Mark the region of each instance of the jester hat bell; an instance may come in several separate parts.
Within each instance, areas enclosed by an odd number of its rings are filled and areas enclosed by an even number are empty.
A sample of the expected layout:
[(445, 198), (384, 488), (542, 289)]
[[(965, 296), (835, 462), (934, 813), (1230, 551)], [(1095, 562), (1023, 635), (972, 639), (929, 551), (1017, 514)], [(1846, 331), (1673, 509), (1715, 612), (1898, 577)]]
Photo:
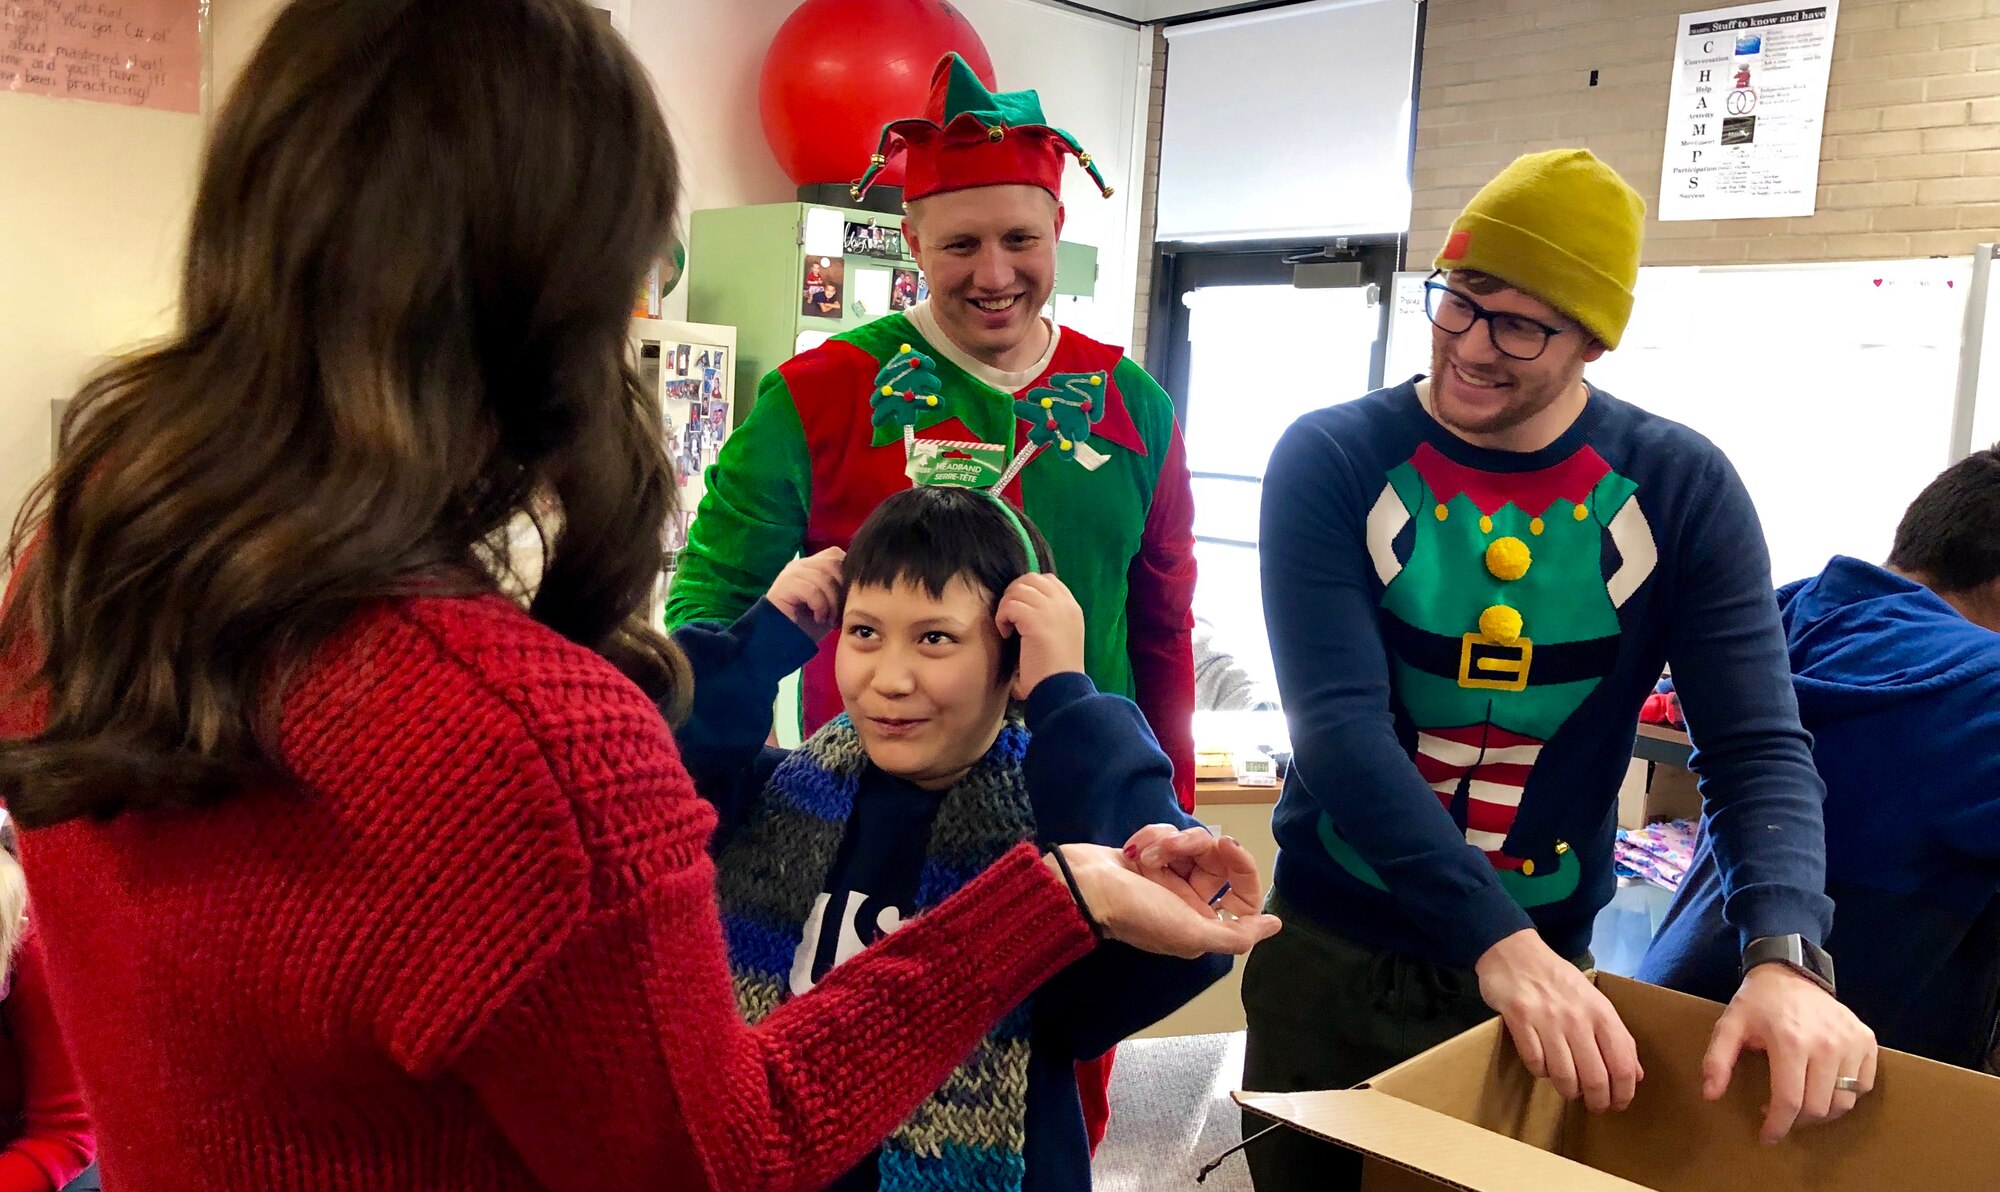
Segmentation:
[(868, 190), (895, 151), (906, 154), (905, 202), (950, 191), (1011, 184), (1038, 186), (1059, 199), (1066, 156), (1074, 154), (1106, 197), (1113, 193), (1089, 155), (1068, 132), (1047, 125), (1036, 91), (991, 93), (961, 56), (950, 52), (935, 67), (924, 116), (899, 120), (886, 125), (868, 171), (849, 189), (857, 201)]

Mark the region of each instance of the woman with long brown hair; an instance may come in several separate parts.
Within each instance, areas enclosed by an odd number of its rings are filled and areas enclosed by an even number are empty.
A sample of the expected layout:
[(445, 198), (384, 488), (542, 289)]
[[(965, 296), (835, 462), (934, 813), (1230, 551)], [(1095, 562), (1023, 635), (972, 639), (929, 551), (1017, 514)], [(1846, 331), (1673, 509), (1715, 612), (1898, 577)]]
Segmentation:
[[(1226, 878), (1246, 911), (1258, 885), (1239, 850), (1180, 834), (1144, 844), (1145, 876), (1112, 849), (1018, 847), (956, 895), (750, 1029), (737, 1017), (705, 849), (714, 816), (694, 794), (659, 712), (686, 706), (686, 663), (643, 619), (674, 494), (655, 397), (641, 390), (624, 354), (628, 299), (672, 228), (678, 184), (672, 146), (642, 70), (580, 0), (299, 0), (281, 13), (218, 120), (196, 201), (177, 334), (90, 381), (74, 404), (64, 449), (15, 528), (13, 593), (0, 624), (0, 680), (13, 692), (0, 725), (0, 790), (22, 825), (51, 987), (96, 1122), (105, 1177), (117, 1189), (806, 1189), (826, 1183), (887, 1134), (1029, 990), (1093, 947), (1092, 929), (1158, 952), (1243, 951), (1276, 922), (1201, 910)], [(528, 609), (500, 596), (491, 568), (509, 521), (544, 498), (560, 514)]]

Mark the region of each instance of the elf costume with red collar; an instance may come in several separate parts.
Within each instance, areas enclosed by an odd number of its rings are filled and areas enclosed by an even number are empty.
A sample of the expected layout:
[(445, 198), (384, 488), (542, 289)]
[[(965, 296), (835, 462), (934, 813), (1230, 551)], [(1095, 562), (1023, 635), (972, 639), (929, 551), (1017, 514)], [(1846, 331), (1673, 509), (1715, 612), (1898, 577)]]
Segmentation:
[[(667, 605), (667, 624), (733, 620), (749, 607), (793, 556), (843, 546), (880, 500), (917, 482), (993, 488), (1026, 512), (1051, 542), (1061, 575), (1087, 615), (1086, 669), (1100, 690), (1134, 698), (1174, 766), (1183, 807), (1193, 805), (1191, 602), (1195, 577), (1190, 480), (1170, 398), (1123, 350), (1053, 325), (1049, 352), (1036, 368), (1008, 376), (984, 366), (951, 343), (923, 304), (838, 336), (768, 374), (743, 425), (725, 441), (675, 574)], [(996, 185), (1036, 185), (1058, 195), (1066, 157), (1074, 153), (1102, 188), (1102, 178), (1069, 134), (1046, 126), (1034, 92), (991, 94), (954, 54), (938, 64), (927, 118), (892, 123), (857, 195), (898, 147), (908, 154), (906, 202), (946, 191)], [(840, 712), (831, 639), (804, 673), (804, 730), (809, 733)]]
[[(1553, 835), (1518, 837), (1514, 831), (1526, 788), (1544, 747), (1616, 667), (1622, 631), (1617, 611), (1651, 576), (1659, 557), (1634, 484), (1587, 444), (1547, 467), (1510, 473), (1486, 471), (1455, 461), (1426, 441), (1391, 471), (1365, 523), (1368, 555), (1383, 589), (1380, 620), (1398, 699), (1415, 733), (1414, 762), (1468, 841), (1485, 852), (1505, 890), (1524, 908), (1568, 900), (1579, 888), (1579, 864), (1568, 842)], [(1380, 891), (1389, 888), (1323, 815), (1319, 838), (1338, 865)], [(1542, 798), (1574, 798), (1573, 791), (1543, 788)]]

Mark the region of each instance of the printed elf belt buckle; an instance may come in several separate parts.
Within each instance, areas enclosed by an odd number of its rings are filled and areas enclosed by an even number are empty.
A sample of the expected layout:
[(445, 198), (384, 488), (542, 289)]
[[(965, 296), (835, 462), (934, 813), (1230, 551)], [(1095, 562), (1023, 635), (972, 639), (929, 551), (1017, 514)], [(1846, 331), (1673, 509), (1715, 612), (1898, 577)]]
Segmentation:
[(1514, 691), (1522, 691), (1527, 686), (1533, 650), (1532, 640), (1522, 638), (1511, 644), (1503, 644), (1476, 632), (1463, 635), (1459, 670), (1458, 683), (1462, 688)]

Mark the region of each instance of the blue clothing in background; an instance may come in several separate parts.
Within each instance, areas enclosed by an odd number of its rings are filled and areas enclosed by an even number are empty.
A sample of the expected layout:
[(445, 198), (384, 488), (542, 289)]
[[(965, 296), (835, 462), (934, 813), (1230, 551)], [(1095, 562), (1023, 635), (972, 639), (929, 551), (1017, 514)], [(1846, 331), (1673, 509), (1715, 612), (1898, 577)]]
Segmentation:
[[(1963, 1066), (1980, 1067), (1990, 1052), (2000, 980), (2000, 636), (1972, 623), (1929, 589), (1868, 563), (1836, 557), (1821, 575), (1783, 588), (1780, 600), (1799, 705), (1827, 791), (1824, 808), (1829, 892), (1836, 907), (1828, 948), (1834, 957), (1839, 995), (1887, 1046)], [(1706, 838), (1640, 973), (1640, 978), (1726, 1001), (1739, 982), (1737, 937), (1720, 922), (1720, 879)]]

